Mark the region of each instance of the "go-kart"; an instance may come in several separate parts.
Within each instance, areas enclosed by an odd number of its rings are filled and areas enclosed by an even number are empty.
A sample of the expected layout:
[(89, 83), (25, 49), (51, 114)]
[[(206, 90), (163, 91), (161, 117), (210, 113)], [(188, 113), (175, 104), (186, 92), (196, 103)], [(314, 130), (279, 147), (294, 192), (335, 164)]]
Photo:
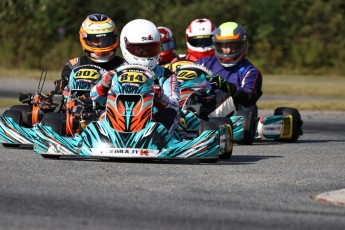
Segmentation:
[[(272, 140), (286, 142), (295, 142), (302, 133), (302, 126), (303, 122), (297, 109), (286, 107), (280, 107), (276, 108), (273, 115), (258, 117), (257, 106), (246, 108), (242, 107), (240, 108), (236, 107), (232, 98), (227, 96), (220, 106), (211, 111), (204, 106), (211, 103), (204, 103), (206, 99), (215, 104), (215, 100), (212, 101), (212, 95), (209, 90), (205, 89), (205, 80), (212, 77), (212, 73), (203, 66), (199, 66), (195, 64), (181, 63), (176, 62), (176, 75), (180, 82), (181, 94), (181, 106), (182, 110), (185, 114), (185, 121), (187, 129), (197, 129), (200, 120), (204, 120), (217, 123), (219, 125), (227, 124), (231, 125), (233, 134), (232, 141), (238, 144), (250, 145), (256, 140)], [(205, 110), (208, 111), (205, 117)], [(194, 71), (194, 75), (190, 74)]]
[(106, 71), (100, 67), (95, 65), (84, 65), (74, 68), (70, 75), (68, 84), (63, 93), (65, 98), (65, 110), (62, 112), (56, 112), (46, 113), (41, 120), (41, 125), (53, 127), (51, 128), (60, 135), (71, 136), (77, 133), (82, 132), (86, 125), (93, 121), (97, 120), (102, 112), (105, 108), (101, 105), (92, 101), (90, 95), (91, 88), (98, 82)]
[(181, 66), (186, 65), (191, 65), (195, 64), (195, 63), (189, 60), (185, 60), (181, 59), (183, 60), (178, 60), (172, 63), (167, 64), (163, 67), (170, 69), (172, 72), (176, 72)]
[[(203, 96), (206, 89), (206, 77), (213, 75), (208, 69), (203, 66), (189, 62), (183, 61), (182, 62), (174, 63), (175, 74), (179, 83), (180, 91), (180, 121), (178, 131), (183, 134), (178, 134), (182, 137), (184, 133), (190, 135), (197, 133), (205, 122), (204, 120), (199, 117), (197, 112), (195, 112), (201, 108), (197, 108), (198, 103), (194, 103), (198, 100), (198, 98)], [(220, 133), (220, 146), (221, 150), (220, 159), (228, 159), (231, 157), (233, 148), (233, 128), (232, 121), (229, 119), (218, 116), (209, 121), (218, 125)]]
[(34, 127), (38, 137), (34, 140), (34, 151), (45, 158), (58, 158), (62, 156), (70, 156), (108, 158), (141, 158), (164, 159), (197, 159), (202, 162), (217, 162), (220, 150), (219, 143), (219, 132), (218, 125), (214, 123), (204, 122), (200, 127), (198, 136), (194, 138), (186, 138), (182, 137), (176, 138), (174, 134), (169, 133), (168, 129), (161, 123), (153, 121), (153, 114), (154, 84), (155, 76), (154, 72), (147, 68), (139, 65), (125, 65), (118, 68), (116, 77), (113, 78), (113, 87), (107, 97), (105, 119), (101, 119), (91, 122), (84, 128), (83, 132), (76, 133), (72, 136), (61, 135), (48, 125), (38, 124)]
[(16, 147), (20, 145), (31, 145), (36, 136), (35, 131), (33, 127), (41, 121), (45, 125), (51, 125), (55, 128), (60, 127), (62, 133), (69, 135), (80, 131), (79, 124), (83, 125), (91, 120), (95, 120), (96, 114), (95, 104), (90, 103), (89, 92), (91, 88), (101, 77), (104, 70), (97, 66), (93, 65), (85, 65), (76, 68), (71, 72), (69, 84), (66, 91), (62, 94), (50, 93), (46, 95), (42, 93), (44, 80), (41, 85), (42, 75), (40, 79), (38, 89), (34, 96), (30, 94), (20, 94), (20, 101), (28, 105), (16, 105), (5, 111), (3, 115), (0, 119), (0, 142), (6, 147)]
[[(33, 95), (30, 93), (20, 93), (19, 97), (19, 101), (23, 103), (22, 105), (17, 105), (11, 106), (9, 110), (4, 111), (3, 115), (0, 119), (0, 142), (3, 146), (8, 147), (17, 147), (21, 145), (31, 145), (32, 141), (35, 136), (35, 132), (33, 131), (32, 127), (39, 122), (40, 122), (44, 114), (55, 111), (60, 111), (63, 106), (63, 98), (62, 94), (46, 94), (42, 93), (42, 91), (46, 77), (47, 72), (48, 71), (44, 70), (41, 75), (38, 85), (37, 91)], [(44, 78), (42, 78), (44, 73), (45, 73)]]
[[(232, 97), (230, 97), (224, 101), (222, 105), (220, 105), (222, 113), (225, 117), (229, 117), (233, 124), (233, 138), (234, 142), (240, 145), (251, 145), (254, 141), (261, 140), (272, 140), (280, 142), (294, 142), (298, 140), (299, 136), (303, 134), (302, 127), (303, 122), (300, 114), (297, 109), (288, 107), (277, 107), (274, 111), (274, 115), (266, 115), (259, 117), (257, 116), (258, 112), (256, 106), (245, 108), (241, 108), (239, 109), (234, 105)], [(209, 116), (209, 120), (212, 121), (214, 113), (213, 111)]]

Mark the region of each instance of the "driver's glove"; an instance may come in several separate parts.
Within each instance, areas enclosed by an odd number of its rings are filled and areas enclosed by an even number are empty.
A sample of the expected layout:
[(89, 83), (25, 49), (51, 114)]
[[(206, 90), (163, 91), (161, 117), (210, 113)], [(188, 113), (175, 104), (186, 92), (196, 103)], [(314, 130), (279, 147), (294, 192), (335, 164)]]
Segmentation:
[(96, 88), (99, 95), (103, 97), (108, 95), (108, 91), (111, 87), (112, 81), (113, 76), (115, 75), (115, 71), (111, 70), (102, 75), (102, 79), (97, 83)]
[(154, 104), (158, 109), (162, 109), (168, 107), (169, 105), (169, 99), (164, 93), (164, 92), (163, 88), (159, 85), (154, 85)]
[(237, 88), (235, 84), (228, 82), (223, 78), (219, 75), (217, 76), (211, 77), (209, 80), (210, 84), (212, 88), (212, 91), (214, 91), (217, 89), (223, 90), (223, 91), (227, 93), (231, 96), (235, 95)]

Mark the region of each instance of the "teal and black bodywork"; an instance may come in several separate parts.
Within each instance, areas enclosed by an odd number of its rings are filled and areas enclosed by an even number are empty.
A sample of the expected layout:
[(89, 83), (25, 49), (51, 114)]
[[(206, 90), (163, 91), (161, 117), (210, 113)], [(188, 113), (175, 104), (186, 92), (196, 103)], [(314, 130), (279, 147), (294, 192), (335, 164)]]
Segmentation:
[(61, 135), (54, 131), (52, 127), (46, 126), (39, 124), (35, 126), (37, 137), (34, 143), (34, 151), (45, 157), (76, 156), (85, 157), (118, 158), (143, 158), (166, 159), (179, 159), (190, 158), (213, 162), (217, 161), (220, 152), (219, 139), (219, 130), (209, 125), (204, 125), (204, 129), (194, 138), (177, 138), (174, 134), (170, 134), (164, 125), (152, 120), (154, 91), (153, 90), (155, 76), (154, 72), (142, 66), (136, 65), (125, 65), (118, 68), (113, 79), (115, 87), (107, 97), (105, 118), (89, 123), (81, 132), (69, 137)]
[[(49, 123), (60, 127), (64, 134), (71, 135), (79, 131), (79, 122), (80, 118), (87, 120), (95, 120), (94, 111), (96, 110), (94, 105), (90, 103), (89, 94), (90, 88), (100, 80), (104, 70), (96, 65), (82, 65), (72, 70), (69, 79), (68, 87), (64, 90), (63, 94), (59, 94), (52, 92), (46, 95), (41, 92), (40, 86), (34, 96), (30, 94), (26, 94), (24, 98), (21, 93), (21, 101), (29, 105), (16, 105), (5, 111), (2, 117), (0, 117), (0, 142), (6, 147), (10, 147), (22, 145), (32, 145), (36, 137), (36, 129), (33, 127), (42, 121), (44, 126)], [(83, 114), (86, 116), (79, 116)]]
[[(209, 113), (205, 120), (212, 122), (216, 122), (220, 127), (225, 124), (230, 124), (232, 129), (232, 141), (239, 144), (248, 145), (252, 144), (256, 140), (271, 140), (293, 142), (297, 140), (302, 133), (302, 122), (301, 117), (297, 109), (285, 107), (280, 107), (276, 108), (273, 115), (264, 116), (260, 118), (257, 115), (257, 108), (243, 109), (237, 109), (233, 101), (232, 97), (227, 97), (219, 107)], [(199, 116), (205, 109), (205, 104), (202, 100), (208, 100), (212, 101), (213, 94), (206, 87), (206, 80), (212, 77), (212, 73), (205, 67), (193, 63), (177, 62), (171, 66), (176, 67), (176, 74), (180, 83), (181, 93), (180, 105), (186, 127), (189, 130), (197, 130), (199, 125), (202, 121)], [(224, 134), (221, 130), (221, 139), (226, 140)]]
[(30, 93), (25, 93), (27, 94), (20, 93), (19, 100), (24, 104), (18, 105), (14, 105), (10, 107), (10, 109), (6, 110), (0, 118), (0, 142), (3, 146), (8, 147), (17, 147), (21, 145), (31, 145), (36, 135), (34, 129), (33, 131), (33, 126), (39, 122), (42, 118), (45, 113), (49, 113), (55, 111), (59, 111), (62, 107), (63, 101), (63, 97), (60, 93), (60, 95), (50, 93), (46, 95), (42, 93), (42, 90), (44, 83), (46, 75), (42, 81), (43, 73), (47, 74), (46, 70), (43, 71), (39, 82), (37, 91), (33, 95)]
[[(207, 79), (213, 74), (208, 69), (203, 66), (192, 63), (186, 63), (183, 61), (179, 65), (178, 62), (174, 63), (177, 67), (175, 71), (176, 76), (179, 82), (180, 90), (180, 106), (181, 110), (180, 117), (180, 122), (178, 131), (180, 131), (180, 136), (186, 135), (191, 135), (197, 132), (204, 127), (206, 121), (202, 120), (198, 115), (201, 108), (202, 108), (202, 104), (200, 100), (204, 100), (208, 98)], [(215, 124), (218, 127), (220, 135), (220, 146), (221, 152), (220, 159), (228, 159), (231, 157), (233, 149), (233, 143), (232, 124), (231, 120), (221, 117), (216, 117), (211, 120), (206, 122)]]
[(22, 124), (22, 119), (20, 111), (9, 110), (6, 112), (5, 110), (4, 116), (0, 117), (0, 144), (1, 142), (4, 147), (17, 147), (21, 145), (32, 145), (32, 143), (36, 135), (35, 132), (32, 127), (30, 128), (19, 124)]

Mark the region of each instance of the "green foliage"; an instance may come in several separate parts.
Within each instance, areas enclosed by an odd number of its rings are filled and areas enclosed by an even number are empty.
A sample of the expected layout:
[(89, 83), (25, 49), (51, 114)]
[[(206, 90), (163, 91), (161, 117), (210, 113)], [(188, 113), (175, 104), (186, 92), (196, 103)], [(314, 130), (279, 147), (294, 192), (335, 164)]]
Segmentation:
[(41, 66), (45, 69), (57, 69), (62, 70), (62, 68), (67, 61), (68, 60), (75, 57), (83, 55), (83, 52), (80, 46), (79, 41), (79, 40), (67, 38), (64, 42), (55, 42), (52, 46), (52, 48), (47, 50), (47, 52), (43, 54), (42, 59), (41, 57), (42, 62)]
[(70, 1), (64, 0), (27, 0), (23, 1), (15, 0), (1, 0), (0, 5), (0, 19), (2, 23), (0, 33), (0, 67), (35, 68), (49, 68), (59, 70), (67, 60), (82, 53), (78, 38), (79, 27), (88, 14), (95, 13), (102, 13), (108, 15), (114, 20), (120, 31), (123, 26), (131, 20), (138, 18), (145, 18), (152, 21), (158, 26), (166, 26), (172, 29), (177, 39), (179, 53), (186, 53), (185, 31), (189, 23), (196, 18), (210, 18), (216, 26), (227, 21), (237, 21), (246, 28), (250, 42), (248, 58), (265, 73), (306, 73), (323, 74), (327, 73), (345, 75), (345, 18), (345, 3), (341, 0), (293, 0), (261, 0), (212, 0), (178, 0), (174, 1), (164, 0), (129, 0), (119, 3), (112, 1), (95, 0), (86, 2), (79, 0)]

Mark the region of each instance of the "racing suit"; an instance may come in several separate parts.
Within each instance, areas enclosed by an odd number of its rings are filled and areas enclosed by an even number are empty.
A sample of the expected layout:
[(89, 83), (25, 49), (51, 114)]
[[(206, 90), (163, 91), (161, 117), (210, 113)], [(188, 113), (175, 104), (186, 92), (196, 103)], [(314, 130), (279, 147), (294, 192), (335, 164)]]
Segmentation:
[[(177, 55), (174, 59), (172, 59), (170, 63), (164, 65), (164, 67), (168, 68), (174, 72), (175, 72), (177, 67), (178, 69), (181, 61), (184, 62), (183, 64), (195, 63), (198, 59), (211, 56), (214, 54), (214, 50), (212, 50), (205, 52), (198, 52), (188, 49), (188, 54), (181, 54)], [(177, 62), (179, 63), (177, 66)]]
[(194, 62), (196, 62), (198, 59), (211, 56), (214, 54), (214, 50), (207, 52), (190, 52), (187, 54), (182, 54), (176, 55), (178, 56), (173, 59), (172, 59), (170, 63), (172, 63), (181, 60), (186, 60)]
[[(246, 59), (244, 59), (239, 63), (235, 66), (231, 67), (227, 67), (222, 66), (216, 56), (200, 58), (195, 64), (201, 64), (211, 70), (214, 76), (219, 76), (228, 82), (233, 88), (232, 92), (226, 92), (228, 98), (231, 95), (238, 110), (242, 108), (256, 107), (256, 103), (263, 93), (262, 90), (262, 76), (259, 70), (252, 64)], [(220, 101), (224, 100), (224, 94), (220, 93), (222, 91), (216, 90), (215, 93), (220, 95), (218, 96), (223, 98), (217, 101), (216, 106), (218, 106)]]
[[(176, 76), (168, 69), (158, 65), (156, 65), (153, 70), (155, 74), (155, 83), (158, 88), (157, 90), (155, 86), (155, 94), (154, 105), (158, 111), (154, 115), (154, 120), (159, 122), (163, 124), (171, 133), (175, 127), (177, 123), (176, 117), (179, 111), (179, 105), (180, 91), (177, 80)], [(101, 81), (96, 84), (91, 90), (90, 95), (93, 101), (103, 104), (105, 104), (108, 93), (113, 93), (112, 88), (112, 78), (117, 76), (116, 70), (112, 71), (109, 71), (103, 76)]]
[(162, 59), (160, 58), (157, 64), (161, 66), (165, 66), (170, 64), (172, 60), (176, 59), (176, 58), (179, 56), (174, 53), (172, 53), (169, 57), (169, 59)]
[(69, 80), (70, 73), (71, 73), (73, 69), (82, 65), (93, 64), (91, 65), (96, 65), (106, 70), (111, 70), (116, 68), (121, 65), (124, 61), (121, 57), (117, 56), (115, 56), (110, 60), (107, 62), (101, 63), (93, 62), (89, 57), (85, 55), (80, 57), (79, 57), (68, 60), (62, 70), (61, 75), (61, 79), (58, 83), (54, 83), (56, 84), (56, 92), (60, 92), (61, 93), (68, 84)]

